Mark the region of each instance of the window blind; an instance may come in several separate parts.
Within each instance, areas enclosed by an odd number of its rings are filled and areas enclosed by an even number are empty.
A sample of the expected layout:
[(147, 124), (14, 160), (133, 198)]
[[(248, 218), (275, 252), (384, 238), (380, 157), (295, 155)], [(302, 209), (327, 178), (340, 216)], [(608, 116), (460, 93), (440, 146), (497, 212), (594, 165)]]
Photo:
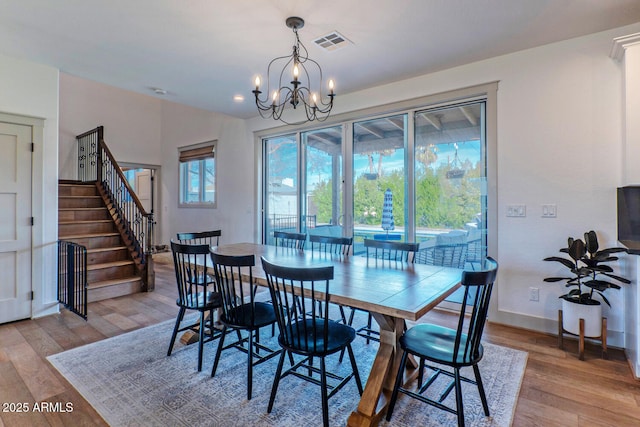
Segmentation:
[(179, 162), (187, 162), (191, 161), (204, 159), (209, 158), (213, 158), (215, 154), (215, 145), (210, 145), (208, 146), (189, 149), (181, 150), (179, 154)]

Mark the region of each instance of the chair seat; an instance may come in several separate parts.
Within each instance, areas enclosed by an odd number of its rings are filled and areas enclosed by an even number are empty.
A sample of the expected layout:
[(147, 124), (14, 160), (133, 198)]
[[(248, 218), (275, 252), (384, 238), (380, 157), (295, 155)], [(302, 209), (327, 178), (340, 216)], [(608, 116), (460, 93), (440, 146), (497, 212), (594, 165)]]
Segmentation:
[(185, 301), (182, 301), (179, 297), (176, 301), (176, 304), (181, 307), (196, 310), (205, 311), (221, 307), (222, 305), (221, 295), (217, 292), (211, 292), (207, 291), (205, 296), (205, 292), (200, 292), (194, 295), (194, 294), (189, 295)]
[(456, 337), (456, 330), (432, 324), (419, 324), (409, 329), (400, 339), (401, 347), (408, 352), (432, 361), (452, 366), (454, 365), (463, 366), (473, 365), (483, 358), (483, 347), (480, 343), (477, 354), (468, 354), (466, 356), (462, 350), (465, 346), (467, 338), (466, 334), (461, 335), (460, 351), (457, 360), (453, 360), (454, 356), (453, 354), (454, 344)]
[[(276, 320), (275, 312), (272, 304), (261, 302), (255, 302), (253, 308), (253, 313), (251, 304), (244, 304), (232, 309), (228, 317), (226, 313), (221, 315), (220, 321), (230, 327), (238, 327), (246, 329), (256, 329), (273, 324)], [(252, 321), (252, 314), (253, 316), (253, 324)], [(231, 317), (232, 321), (229, 320)]]
[[(295, 346), (288, 346), (283, 339), (282, 334), (279, 338), (280, 344), (284, 347), (297, 353), (317, 356), (328, 355), (340, 350), (355, 339), (356, 334), (353, 328), (335, 321), (322, 319), (319, 318), (314, 321), (307, 318), (302, 325), (298, 323), (289, 326), (281, 333), (286, 333), (289, 342), (294, 342)], [(324, 335), (324, 327), (326, 321), (328, 324), (328, 341), (325, 348)]]

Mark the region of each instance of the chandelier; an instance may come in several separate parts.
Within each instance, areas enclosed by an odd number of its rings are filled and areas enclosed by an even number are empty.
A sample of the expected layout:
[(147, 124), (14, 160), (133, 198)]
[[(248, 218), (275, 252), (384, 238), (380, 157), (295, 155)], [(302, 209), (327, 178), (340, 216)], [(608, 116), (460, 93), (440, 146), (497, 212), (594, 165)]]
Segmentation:
[(277, 57), (270, 62), (267, 71), (267, 87), (265, 96), (261, 98), (262, 91), (260, 89), (261, 81), (260, 76), (256, 77), (254, 94), (257, 108), (262, 118), (272, 118), (288, 124), (299, 124), (305, 122), (305, 120), (291, 123), (283, 118), (283, 112), (288, 108), (304, 110), (306, 117), (306, 121), (323, 121), (327, 119), (333, 106), (334, 90), (334, 81), (329, 79), (328, 86), (329, 94), (324, 98), (322, 94), (322, 69), (316, 61), (308, 57), (307, 49), (300, 41), (297, 30), (304, 26), (304, 19), (297, 17), (288, 17), (286, 21), (286, 26), (292, 29), (295, 36), (292, 55)]

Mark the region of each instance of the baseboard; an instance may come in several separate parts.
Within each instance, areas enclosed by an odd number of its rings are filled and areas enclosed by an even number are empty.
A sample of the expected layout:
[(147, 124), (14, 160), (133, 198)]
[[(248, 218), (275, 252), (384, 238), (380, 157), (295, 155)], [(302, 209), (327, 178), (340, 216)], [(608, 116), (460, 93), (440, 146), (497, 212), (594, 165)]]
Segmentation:
[[(500, 310), (492, 310), (489, 316), (489, 321), (494, 323), (499, 324), (556, 335), (558, 334), (558, 321), (550, 319), (526, 315)], [(607, 330), (607, 346), (614, 348), (624, 349), (624, 332)]]

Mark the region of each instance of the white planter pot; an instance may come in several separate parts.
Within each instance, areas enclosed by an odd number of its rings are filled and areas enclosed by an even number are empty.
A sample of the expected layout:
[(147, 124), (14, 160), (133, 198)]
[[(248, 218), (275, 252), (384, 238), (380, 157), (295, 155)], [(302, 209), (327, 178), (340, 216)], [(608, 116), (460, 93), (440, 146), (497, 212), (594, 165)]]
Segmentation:
[(585, 337), (596, 338), (602, 336), (602, 308), (601, 304), (595, 305), (588, 305), (573, 303), (563, 299), (562, 302), (562, 311), (563, 329), (568, 332), (579, 336), (579, 319), (584, 319), (585, 323)]

